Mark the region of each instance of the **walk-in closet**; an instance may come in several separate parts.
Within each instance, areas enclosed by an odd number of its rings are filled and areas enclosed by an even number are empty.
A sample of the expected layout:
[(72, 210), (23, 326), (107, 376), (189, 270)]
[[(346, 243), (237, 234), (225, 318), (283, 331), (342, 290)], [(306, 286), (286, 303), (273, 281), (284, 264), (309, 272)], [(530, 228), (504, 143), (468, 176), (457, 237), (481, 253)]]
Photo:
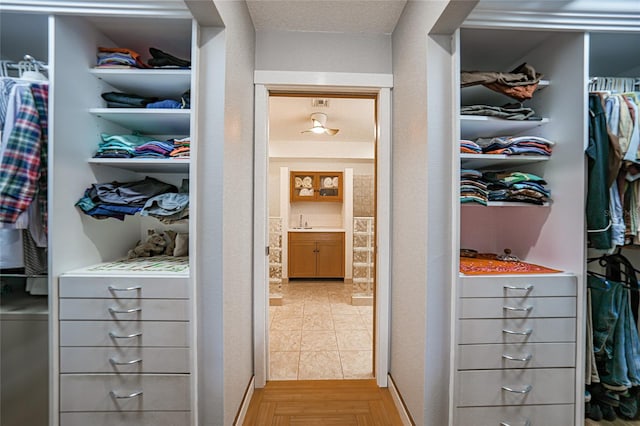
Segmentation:
[[(459, 33), (461, 82), (460, 95), (460, 190), (459, 225), (460, 273), (454, 292), (455, 353), (453, 425), (530, 424), (573, 425), (575, 417), (577, 353), (582, 343), (577, 331), (580, 297), (584, 225), (581, 183), (584, 172), (583, 157), (582, 90), (584, 38), (583, 34), (542, 31), (521, 31), (462, 28)], [(509, 84), (493, 84), (496, 73), (500, 73), (503, 82), (515, 74), (526, 81), (514, 94)]]
[(638, 324), (640, 259), (637, 216), (639, 211), (637, 202), (638, 184), (636, 180), (640, 136), (638, 119), (640, 86), (640, 33), (601, 33), (589, 33), (589, 76), (588, 85), (589, 107), (589, 138), (587, 148), (589, 163), (586, 219), (588, 232), (586, 337), (588, 343), (585, 362), (585, 425), (640, 425), (639, 392), (640, 340), (638, 336)]
[[(48, 6), (1, 11), (2, 82), (44, 75), (48, 95), (45, 137), (41, 157), (42, 170), (34, 171), (6, 167), (3, 157), (2, 196), (6, 197), (7, 182), (29, 172), (36, 176), (36, 195), (42, 195), (43, 216), (29, 215), (29, 226), (41, 217), (46, 249), (44, 269), (33, 272), (17, 246), (25, 238), (11, 240), (8, 207), (13, 205), (3, 202), (2, 283), (2, 425), (186, 425), (194, 423), (194, 319), (193, 282), (196, 205), (196, 141), (207, 130), (206, 124), (195, 125), (199, 98), (194, 92), (199, 66), (209, 66), (210, 89), (219, 91), (220, 66), (207, 62), (220, 58), (222, 46), (210, 46), (216, 27), (200, 27), (184, 3), (153, 6), (129, 5), (127, 11), (97, 2), (91, 6), (79, 5), (63, 10)], [(3, 102), (4, 110), (22, 112), (24, 101)], [(43, 280), (41, 293), (29, 281), (33, 276)], [(209, 111), (211, 120), (218, 123), (220, 112)], [(12, 154), (4, 141), (2, 154)], [(217, 149), (214, 140), (204, 152)], [(216, 200), (214, 191), (211, 196), (203, 205)]]
[[(49, 89), (48, 21), (46, 15), (31, 15), (8, 13), (0, 15), (0, 132), (3, 141), (0, 150), (2, 192), (0, 198), (2, 207), (0, 229), (0, 424), (8, 426), (30, 425), (43, 426), (48, 425), (49, 373), (48, 341), (48, 280), (47, 191), (39, 184), (46, 183), (48, 169), (46, 131), (47, 115), (46, 106)], [(13, 136), (13, 129), (24, 129), (24, 119), (28, 113), (34, 113), (29, 121), (34, 133), (23, 138)], [(18, 161), (27, 160), (30, 166), (15, 174), (11, 173)], [(10, 187), (5, 186), (9, 182), (15, 183)], [(29, 151), (20, 149), (27, 146)]]

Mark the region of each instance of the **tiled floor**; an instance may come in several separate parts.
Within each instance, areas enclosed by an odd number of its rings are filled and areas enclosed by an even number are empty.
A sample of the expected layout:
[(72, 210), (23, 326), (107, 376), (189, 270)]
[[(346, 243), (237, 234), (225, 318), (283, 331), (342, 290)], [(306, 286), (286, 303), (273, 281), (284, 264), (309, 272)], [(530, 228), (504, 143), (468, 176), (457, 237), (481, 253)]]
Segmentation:
[(269, 340), (270, 362), (269, 380), (363, 379), (373, 378), (372, 370), (373, 338), (373, 306), (351, 306), (351, 296), (352, 286), (338, 281), (292, 281), (283, 285), (284, 302), (282, 306), (270, 306), (269, 311), (270, 315)]

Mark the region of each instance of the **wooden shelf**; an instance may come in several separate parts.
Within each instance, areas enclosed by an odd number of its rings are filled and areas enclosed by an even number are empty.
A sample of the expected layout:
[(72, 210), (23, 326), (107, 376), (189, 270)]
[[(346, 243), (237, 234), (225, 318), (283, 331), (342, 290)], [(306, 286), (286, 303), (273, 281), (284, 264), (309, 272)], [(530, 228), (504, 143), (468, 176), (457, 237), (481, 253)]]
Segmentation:
[(494, 167), (499, 168), (510, 168), (532, 163), (548, 161), (550, 158), (549, 156), (535, 155), (515, 155), (493, 154), (473, 154), (461, 153), (460, 156), (461, 164), (462, 168), (478, 169), (482, 169)]
[(190, 89), (191, 79), (191, 70), (187, 69), (121, 69), (99, 68), (91, 68), (89, 72), (119, 91), (136, 94), (143, 96), (155, 96), (161, 98), (169, 98), (177, 100), (181, 94)]
[(515, 136), (549, 123), (549, 118), (544, 118), (541, 120), (508, 120), (500, 118), (487, 116), (465, 115), (460, 115), (461, 137), (465, 139), (473, 140), (480, 137)]
[(138, 131), (145, 134), (166, 135), (188, 135), (190, 123), (190, 109), (157, 109), (135, 108), (92, 108), (88, 111), (96, 116), (115, 123), (134, 131)]
[(157, 173), (189, 173), (190, 159), (173, 159), (169, 158), (165, 159), (125, 158), (126, 159), (103, 158), (92, 158), (87, 161), (91, 164), (120, 168), (136, 172)]

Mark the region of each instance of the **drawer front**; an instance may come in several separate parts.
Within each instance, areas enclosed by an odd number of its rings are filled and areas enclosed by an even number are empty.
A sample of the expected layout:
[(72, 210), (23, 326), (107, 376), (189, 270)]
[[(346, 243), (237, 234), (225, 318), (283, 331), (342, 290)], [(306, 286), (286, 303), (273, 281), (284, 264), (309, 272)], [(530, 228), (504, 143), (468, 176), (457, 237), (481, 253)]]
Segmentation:
[(569, 426), (574, 424), (574, 405), (532, 405), (530, 406), (488, 407), (469, 407), (456, 409), (454, 423), (457, 426), (496, 426), (500, 425), (519, 426)]
[(118, 347), (143, 346), (184, 347), (189, 347), (189, 322), (159, 322), (137, 321), (60, 321), (60, 346), (114, 346)]
[(576, 277), (568, 275), (548, 276), (497, 276), (487, 276), (461, 277), (460, 282), (459, 293), (461, 298), (474, 297), (519, 297), (564, 296), (576, 296)]
[(189, 298), (188, 291), (188, 277), (148, 277), (126, 276), (61, 276), (59, 282), (59, 297), (64, 298), (156, 298), (171, 299), (175, 298), (184, 299)]
[(188, 321), (189, 301), (182, 299), (70, 299), (60, 299), (59, 303), (61, 320), (149, 320), (182, 321)]
[(60, 352), (60, 373), (189, 373), (189, 348), (141, 347), (61, 347)]
[(572, 297), (552, 297), (540, 298), (528, 297), (524, 298), (516, 297), (509, 297), (505, 298), (466, 298), (460, 300), (459, 318), (522, 318), (527, 317), (531, 318), (552, 317), (576, 317), (576, 298)]
[(466, 319), (458, 320), (459, 332), (458, 344), (503, 343), (518, 343), (527, 342), (531, 343), (546, 342), (574, 342), (576, 338), (576, 320), (572, 318), (551, 318), (529, 319), (507, 318), (503, 319), (482, 319), (478, 320)]
[(81, 412), (73, 413), (69, 412), (60, 414), (60, 424), (64, 426), (85, 426), (89, 425), (94, 426), (185, 426), (190, 424), (190, 413), (185, 411), (181, 412), (137, 412), (85, 413)]
[[(190, 411), (190, 375), (149, 375), (131, 374), (109, 375), (102, 374), (95, 375), (61, 374), (60, 379), (60, 412), (89, 411)], [(143, 392), (136, 396), (130, 396), (139, 392)]]
[(479, 345), (458, 345), (458, 370), (491, 369), (537, 368), (567, 367), (571, 368), (575, 366), (575, 343), (525, 343), (523, 344), (501, 344)]
[(530, 405), (543, 404), (573, 404), (575, 396), (575, 369), (507, 369), (503, 370), (458, 371), (457, 402), (457, 407), (472, 406)]

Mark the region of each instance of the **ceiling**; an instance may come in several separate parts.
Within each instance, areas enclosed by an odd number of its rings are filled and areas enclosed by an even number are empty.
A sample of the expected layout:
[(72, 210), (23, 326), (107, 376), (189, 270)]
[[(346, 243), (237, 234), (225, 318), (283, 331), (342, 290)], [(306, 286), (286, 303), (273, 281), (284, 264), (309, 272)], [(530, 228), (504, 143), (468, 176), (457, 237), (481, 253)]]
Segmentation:
[(407, 0), (246, 0), (248, 9), (256, 31), (302, 31), (319, 32), (392, 34)]
[[(375, 139), (375, 100), (358, 98), (336, 98), (320, 97), (328, 100), (328, 107), (314, 107), (312, 101), (317, 97), (279, 96), (271, 96), (269, 100), (269, 139), (273, 142), (337, 141), (342, 142), (368, 142), (373, 143)], [(327, 115), (326, 128), (338, 128), (339, 132), (334, 136), (324, 134), (300, 133), (310, 128), (312, 124), (310, 116), (315, 112), (320, 112)]]
[[(379, 34), (392, 34), (406, 4), (406, 0), (246, 0), (248, 9), (256, 31), (290, 31)], [(269, 123), (269, 137), (272, 142), (312, 141), (373, 142), (375, 138), (375, 101), (371, 99), (339, 98), (330, 98), (328, 108), (312, 108), (312, 97), (291, 97), (271, 96), (270, 100)], [(334, 136), (300, 133), (311, 127), (310, 115), (315, 112), (322, 112), (328, 115), (326, 127), (340, 129), (339, 133)]]

